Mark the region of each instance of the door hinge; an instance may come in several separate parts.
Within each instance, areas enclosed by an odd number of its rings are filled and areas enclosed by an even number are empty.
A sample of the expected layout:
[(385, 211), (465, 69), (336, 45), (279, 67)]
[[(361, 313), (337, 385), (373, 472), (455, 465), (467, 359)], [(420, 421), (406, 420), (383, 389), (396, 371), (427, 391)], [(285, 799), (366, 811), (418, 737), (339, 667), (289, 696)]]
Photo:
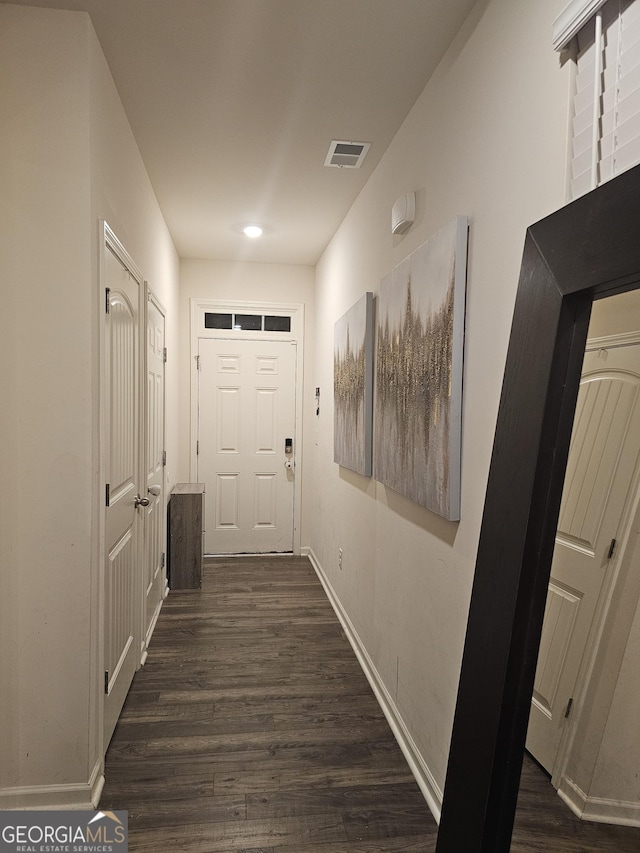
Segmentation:
[(165, 552), (161, 552), (160, 568), (164, 568), (165, 564)]
[(162, 466), (165, 467), (166, 467), (167, 461), (167, 454), (166, 450), (163, 450), (162, 453)]
[(199, 455), (199, 441), (196, 441), (196, 455)]
[(110, 484), (107, 483), (105, 487), (105, 503), (106, 507), (110, 507)]
[(104, 674), (104, 691), (105, 695), (108, 695), (109, 689), (109, 671), (105, 671)]
[(611, 559), (614, 553), (616, 547), (617, 541), (614, 537), (611, 541), (609, 549), (607, 556), (607, 559)]
[(167, 363), (167, 347), (163, 347), (163, 363)]
[(564, 716), (566, 720), (570, 715), (573, 703), (573, 698), (570, 698), (568, 702)]
[(106, 289), (105, 287), (105, 310), (106, 314), (110, 314), (110, 297), (111, 289), (107, 287)]
[(200, 370), (200, 355), (196, 355), (195, 357), (196, 365), (196, 369), (199, 370)]

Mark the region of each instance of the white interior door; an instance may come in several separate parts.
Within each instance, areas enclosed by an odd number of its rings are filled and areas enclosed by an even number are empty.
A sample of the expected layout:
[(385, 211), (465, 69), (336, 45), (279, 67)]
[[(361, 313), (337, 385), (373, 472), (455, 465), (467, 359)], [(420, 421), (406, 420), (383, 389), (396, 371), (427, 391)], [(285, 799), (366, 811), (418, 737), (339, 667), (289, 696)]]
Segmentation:
[(108, 311), (105, 322), (105, 467), (107, 490), (105, 517), (105, 632), (104, 655), (105, 676), (104, 737), (105, 749), (110, 739), (139, 660), (140, 636), (140, 571), (139, 542), (140, 522), (136, 499), (139, 492), (139, 348), (138, 328), (140, 284), (108, 247), (105, 251), (105, 270)]
[[(210, 553), (246, 553), (289, 552), (293, 550), (294, 515), (296, 344), (292, 341), (203, 339), (199, 343), (198, 437), (197, 480), (205, 485), (205, 552)], [(285, 441), (291, 440), (291, 450), (286, 452)]]
[(549, 772), (553, 772), (579, 669), (609, 563), (615, 554), (614, 540), (620, 541), (623, 531), (621, 527), (634, 482), (640, 451), (640, 346), (631, 346), (607, 351), (588, 352), (585, 356), (563, 494), (534, 688), (526, 748)]
[(145, 649), (148, 644), (164, 597), (165, 581), (164, 537), (165, 533), (164, 432), (165, 391), (165, 319), (163, 312), (150, 294), (147, 301), (146, 332), (146, 404), (145, 408), (146, 432), (145, 492), (150, 504), (144, 509), (144, 556), (143, 637)]

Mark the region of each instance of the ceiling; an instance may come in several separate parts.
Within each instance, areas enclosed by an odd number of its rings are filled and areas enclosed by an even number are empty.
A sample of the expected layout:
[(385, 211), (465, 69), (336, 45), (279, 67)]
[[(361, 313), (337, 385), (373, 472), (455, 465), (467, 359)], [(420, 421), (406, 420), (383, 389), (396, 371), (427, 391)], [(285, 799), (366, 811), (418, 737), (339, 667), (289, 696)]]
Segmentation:
[[(89, 12), (161, 207), (180, 257), (315, 264), (416, 100), (476, 0), (12, 0), (19, 4)], [(323, 166), (331, 141), (335, 139), (372, 143), (361, 169), (337, 169)], [(239, 228), (250, 221), (264, 225), (264, 237), (249, 241)], [(413, 188), (398, 186), (398, 195)]]

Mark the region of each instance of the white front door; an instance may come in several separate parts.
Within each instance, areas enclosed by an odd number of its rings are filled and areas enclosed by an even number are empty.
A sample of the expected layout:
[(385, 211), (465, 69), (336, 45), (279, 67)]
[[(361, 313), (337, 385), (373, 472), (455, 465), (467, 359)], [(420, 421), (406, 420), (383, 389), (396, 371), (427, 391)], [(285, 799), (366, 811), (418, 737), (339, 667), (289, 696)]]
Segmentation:
[(544, 768), (553, 773), (579, 670), (609, 564), (615, 553), (615, 543), (621, 540), (623, 517), (634, 486), (634, 476), (640, 455), (640, 346), (631, 346), (604, 351), (588, 352), (585, 356), (565, 480), (537, 667), (526, 747)]
[(294, 515), (295, 449), (296, 344), (290, 341), (202, 339), (199, 344), (198, 438), (197, 481), (205, 484), (205, 552), (213, 554), (283, 552), (293, 552)]
[(145, 494), (150, 504), (145, 508), (144, 545), (143, 642), (146, 649), (163, 600), (165, 588), (164, 532), (165, 502), (164, 479), (164, 410), (165, 376), (164, 348), (165, 344), (165, 316), (150, 294), (147, 299), (147, 313), (146, 368), (147, 372), (146, 395), (146, 431)]
[(105, 700), (104, 705), (104, 745), (108, 744), (139, 661), (140, 637), (140, 520), (137, 499), (139, 492), (139, 347), (138, 328), (140, 284), (109, 248), (105, 248), (105, 277), (108, 311), (105, 322), (105, 471), (106, 475), (104, 625)]

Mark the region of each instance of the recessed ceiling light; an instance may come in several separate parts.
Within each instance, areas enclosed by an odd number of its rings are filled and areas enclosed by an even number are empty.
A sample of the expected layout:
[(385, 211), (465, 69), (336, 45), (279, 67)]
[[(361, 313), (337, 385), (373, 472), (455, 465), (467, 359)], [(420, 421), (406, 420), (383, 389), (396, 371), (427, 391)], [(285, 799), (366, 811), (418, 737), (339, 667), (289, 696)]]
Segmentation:
[(251, 224), (244, 227), (243, 231), (246, 236), (253, 239), (260, 237), (263, 233), (263, 228), (255, 224)]

